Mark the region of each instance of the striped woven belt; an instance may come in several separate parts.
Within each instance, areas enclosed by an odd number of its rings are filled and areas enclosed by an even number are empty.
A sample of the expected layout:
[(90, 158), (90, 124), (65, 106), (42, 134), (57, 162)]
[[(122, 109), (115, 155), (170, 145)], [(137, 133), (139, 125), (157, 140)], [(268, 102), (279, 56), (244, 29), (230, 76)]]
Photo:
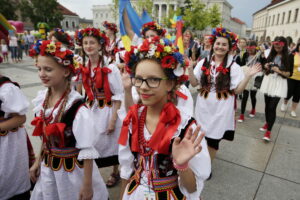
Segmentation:
[(170, 190), (178, 186), (178, 176), (172, 176), (168, 177), (155, 179), (152, 180), (153, 189), (155, 192), (159, 192), (166, 191)]
[(50, 151), (45, 149), (45, 153), (47, 154), (51, 154), (49, 155), (62, 158), (66, 158), (77, 157), (78, 155), (80, 150), (76, 148), (72, 147), (62, 148), (51, 147), (53, 148), (50, 148)]

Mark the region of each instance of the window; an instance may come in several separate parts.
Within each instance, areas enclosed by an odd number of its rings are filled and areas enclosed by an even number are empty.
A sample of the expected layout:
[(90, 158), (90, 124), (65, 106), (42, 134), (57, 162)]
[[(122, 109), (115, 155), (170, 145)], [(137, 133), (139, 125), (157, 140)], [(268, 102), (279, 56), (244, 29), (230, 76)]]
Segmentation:
[(275, 15), (273, 15), (272, 22), (272, 27), (274, 25), (275, 19)]
[(66, 28), (69, 28), (69, 24), (67, 20), (66, 23)]
[(285, 12), (283, 12), (282, 19), (281, 25), (282, 24), (284, 24), (285, 16)]
[(95, 18), (98, 18), (98, 14), (96, 12)]
[(75, 22), (73, 20), (72, 24), (72, 28), (75, 28)]
[(269, 26), (271, 26), (271, 16), (269, 16), (268, 25)]
[(280, 15), (279, 13), (277, 16), (277, 21), (276, 25), (280, 24), (279, 23)]
[(298, 7), (295, 11), (294, 22), (297, 22), (298, 14), (299, 10)]
[(288, 18), (287, 23), (290, 23), (291, 13), (291, 9), (288, 14)]

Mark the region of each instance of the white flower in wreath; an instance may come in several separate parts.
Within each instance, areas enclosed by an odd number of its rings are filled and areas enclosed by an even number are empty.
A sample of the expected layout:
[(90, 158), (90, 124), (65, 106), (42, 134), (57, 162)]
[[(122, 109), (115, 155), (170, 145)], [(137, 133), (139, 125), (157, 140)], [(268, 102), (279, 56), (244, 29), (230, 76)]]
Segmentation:
[(63, 65), (67, 66), (71, 64), (70, 60), (64, 60), (63, 63)]
[(173, 73), (178, 77), (182, 76), (184, 74), (184, 70), (182, 66), (181, 68), (181, 64), (177, 64), (177, 66), (174, 70)]
[(62, 59), (58, 57), (55, 57), (56, 61), (61, 64), (62, 64)]
[(61, 52), (65, 52), (67, 49), (64, 47), (63, 46), (60, 50)]

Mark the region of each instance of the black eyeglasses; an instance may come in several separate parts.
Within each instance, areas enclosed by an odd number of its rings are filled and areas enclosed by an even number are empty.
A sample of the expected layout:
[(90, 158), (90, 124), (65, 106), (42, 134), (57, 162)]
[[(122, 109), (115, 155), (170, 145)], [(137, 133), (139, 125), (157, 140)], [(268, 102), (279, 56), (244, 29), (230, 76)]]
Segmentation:
[(168, 78), (167, 77), (161, 78), (149, 78), (145, 79), (138, 77), (131, 77), (131, 82), (133, 86), (137, 87), (141, 87), (143, 83), (143, 82), (147, 82), (146, 83), (149, 88), (155, 88), (159, 87), (161, 80), (168, 80)]

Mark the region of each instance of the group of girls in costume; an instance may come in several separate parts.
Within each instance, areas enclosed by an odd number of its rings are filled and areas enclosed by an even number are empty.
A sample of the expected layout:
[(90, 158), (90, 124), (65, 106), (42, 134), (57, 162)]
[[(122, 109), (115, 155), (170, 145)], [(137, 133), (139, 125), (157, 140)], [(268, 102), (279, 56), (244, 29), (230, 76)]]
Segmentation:
[[(219, 147), (219, 142), (223, 139), (233, 140), (235, 128), (234, 117), (234, 95), (243, 92), (247, 84), (261, 69), (261, 64), (255, 63), (244, 72), (228, 53), (237, 43), (237, 36), (224, 28), (216, 28), (208, 38), (212, 48), (208, 55), (197, 63), (184, 58), (172, 42), (164, 38), (165, 30), (154, 21), (143, 25), (142, 32), (143, 38), (139, 38), (131, 32), (130, 23), (125, 11), (124, 18), (125, 26), (134, 45), (126, 53), (120, 41), (116, 37), (117, 27), (113, 24), (105, 22), (106, 34), (95, 28), (79, 29), (75, 35), (76, 43), (82, 47), (82, 59), (75, 59), (74, 53), (70, 50), (72, 43), (62, 29), (56, 29), (50, 40), (38, 41), (30, 51), (30, 55), (35, 58), (39, 77), (46, 89), (38, 92), (37, 97), (33, 100), (35, 117), (31, 123), (34, 127), (33, 136), (39, 136), (42, 141), (41, 149), (33, 166), (29, 169), (26, 140), (26, 133), (22, 125), (25, 121), (25, 115), (29, 104), (16, 85), (9, 80), (0, 85), (1, 110), (4, 119), (0, 123), (1, 154), (8, 160), (12, 160), (2, 148), (15, 149), (13, 162), (3, 161), (10, 164), (3, 169), (0, 164), (0, 172), (6, 169), (7, 177), (0, 180), (0, 187), (5, 186), (5, 199), (17, 195), (24, 195), (29, 198), (30, 180), (35, 183), (30, 199), (94, 199), (107, 200), (109, 196), (106, 187), (114, 186), (122, 178), (120, 199), (162, 199), (186, 199), (190, 200), (199, 199), (206, 179), (211, 176), (211, 163)], [(188, 80), (194, 86), (200, 86), (194, 114), (193, 101), (190, 92), (183, 83)], [(113, 166), (113, 172), (105, 185), (98, 168)], [(13, 173), (16, 178), (10, 185), (4, 185)], [(71, 82), (78, 81), (75, 90)], [(188, 69), (189, 79), (184, 73)], [(262, 88), (267, 81), (264, 77)], [(23, 166), (16, 170), (15, 166)], [(272, 69), (266, 65), (265, 69)]]

